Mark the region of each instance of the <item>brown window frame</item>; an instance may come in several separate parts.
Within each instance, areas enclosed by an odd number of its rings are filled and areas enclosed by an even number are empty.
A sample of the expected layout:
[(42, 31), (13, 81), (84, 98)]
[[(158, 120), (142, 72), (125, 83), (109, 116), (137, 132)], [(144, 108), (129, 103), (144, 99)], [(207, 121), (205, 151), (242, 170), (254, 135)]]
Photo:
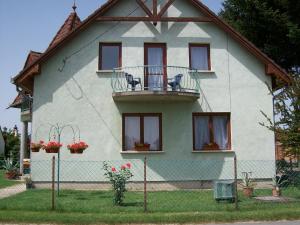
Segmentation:
[(211, 63), (210, 44), (204, 44), (190, 43), (189, 46), (189, 68), (191, 69), (195, 69), (193, 68), (192, 67), (192, 59), (191, 48), (194, 47), (206, 47), (207, 49), (207, 53), (208, 65), (208, 69), (206, 70), (211, 71)]
[[(197, 152), (202, 151), (211, 151), (209, 150), (218, 151), (229, 151), (232, 149), (231, 142), (231, 113), (227, 112), (213, 113), (206, 113), (196, 112), (198, 113), (193, 113), (192, 119), (193, 131), (193, 151)], [(211, 143), (215, 143), (214, 139), (213, 124), (213, 119), (211, 119), (215, 116), (227, 116), (228, 118), (227, 126), (228, 140), (227, 148), (225, 149), (220, 149), (218, 148), (213, 146), (212, 148), (208, 149), (196, 149), (195, 144), (195, 138), (196, 140), (195, 133), (195, 118), (201, 116), (208, 116), (209, 118), (209, 123), (210, 141)]]
[(102, 47), (105, 46), (118, 46), (119, 48), (119, 52), (118, 67), (122, 67), (122, 43), (108, 43), (100, 42), (99, 45), (99, 49), (98, 66), (98, 70), (102, 70)]
[(127, 152), (134, 151), (134, 149), (128, 149), (127, 151), (125, 144), (125, 118), (128, 117), (140, 117), (140, 139), (141, 143), (144, 143), (144, 117), (158, 117), (159, 119), (159, 149), (150, 151), (152, 152), (156, 152), (154, 151), (161, 152), (163, 151), (162, 144), (162, 113), (123, 113), (122, 116), (122, 152)]

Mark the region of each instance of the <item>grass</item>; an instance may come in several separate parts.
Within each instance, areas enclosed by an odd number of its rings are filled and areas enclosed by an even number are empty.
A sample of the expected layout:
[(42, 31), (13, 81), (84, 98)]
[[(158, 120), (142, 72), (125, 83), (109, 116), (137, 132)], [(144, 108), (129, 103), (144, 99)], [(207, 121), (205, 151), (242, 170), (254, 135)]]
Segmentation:
[(5, 171), (4, 170), (0, 170), (0, 189), (3, 188), (11, 186), (17, 183), (16, 182), (16, 181), (6, 179), (4, 176), (5, 175)]
[[(192, 191), (148, 192), (148, 213), (143, 213), (143, 193), (139, 192), (128, 192), (123, 206), (113, 206), (112, 201), (113, 193), (109, 191), (61, 191), (60, 195), (56, 200), (56, 210), (51, 212), (51, 192), (48, 190), (30, 190), (15, 196), (5, 199), (0, 200), (0, 221), (4, 222), (39, 223), (62, 223), (77, 224), (100, 223), (163, 223), (204, 222), (212, 222), (210, 221), (223, 222), (255, 220), (300, 219), (300, 193), (298, 189), (288, 189), (283, 193), (287, 196), (294, 197), (296, 201), (285, 203), (273, 203), (259, 202), (253, 199), (248, 199), (241, 196), (239, 205), (240, 210), (236, 211), (233, 204), (225, 203), (217, 203), (214, 201), (212, 191)], [(271, 194), (271, 190), (259, 190), (254, 194), (263, 196)]]

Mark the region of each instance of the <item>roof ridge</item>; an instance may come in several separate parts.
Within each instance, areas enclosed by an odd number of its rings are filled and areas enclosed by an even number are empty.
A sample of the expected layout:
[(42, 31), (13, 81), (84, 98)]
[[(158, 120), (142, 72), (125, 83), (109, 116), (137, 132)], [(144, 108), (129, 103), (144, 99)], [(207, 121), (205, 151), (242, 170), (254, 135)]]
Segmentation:
[(76, 12), (71, 12), (63, 24), (57, 32), (56, 34), (50, 43), (47, 50), (52, 47), (54, 46), (67, 36), (68, 34), (78, 27), (82, 23), (79, 17)]

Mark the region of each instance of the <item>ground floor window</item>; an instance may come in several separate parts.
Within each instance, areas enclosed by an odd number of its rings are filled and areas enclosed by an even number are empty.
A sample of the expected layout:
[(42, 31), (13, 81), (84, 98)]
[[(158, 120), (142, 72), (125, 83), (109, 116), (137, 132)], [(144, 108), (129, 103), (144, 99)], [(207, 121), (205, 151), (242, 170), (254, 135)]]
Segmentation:
[(127, 113), (123, 115), (123, 151), (162, 151), (162, 118), (161, 114), (157, 113)]
[(227, 150), (231, 149), (231, 142), (230, 119), (230, 113), (193, 113), (193, 143), (195, 151), (202, 150)]

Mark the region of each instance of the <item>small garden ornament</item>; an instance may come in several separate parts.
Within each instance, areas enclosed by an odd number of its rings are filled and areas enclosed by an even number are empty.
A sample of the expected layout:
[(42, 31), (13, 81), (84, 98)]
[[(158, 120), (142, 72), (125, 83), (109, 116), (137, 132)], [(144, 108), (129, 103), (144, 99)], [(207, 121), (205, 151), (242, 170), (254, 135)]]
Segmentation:
[(103, 167), (104, 171), (105, 169), (105, 174), (104, 174), (110, 181), (114, 190), (114, 204), (117, 205), (122, 205), (124, 197), (124, 193), (126, 192), (126, 183), (133, 175), (131, 172), (131, 164), (129, 163), (122, 165), (120, 169), (118, 170), (114, 167), (110, 166), (107, 162), (104, 162)]

